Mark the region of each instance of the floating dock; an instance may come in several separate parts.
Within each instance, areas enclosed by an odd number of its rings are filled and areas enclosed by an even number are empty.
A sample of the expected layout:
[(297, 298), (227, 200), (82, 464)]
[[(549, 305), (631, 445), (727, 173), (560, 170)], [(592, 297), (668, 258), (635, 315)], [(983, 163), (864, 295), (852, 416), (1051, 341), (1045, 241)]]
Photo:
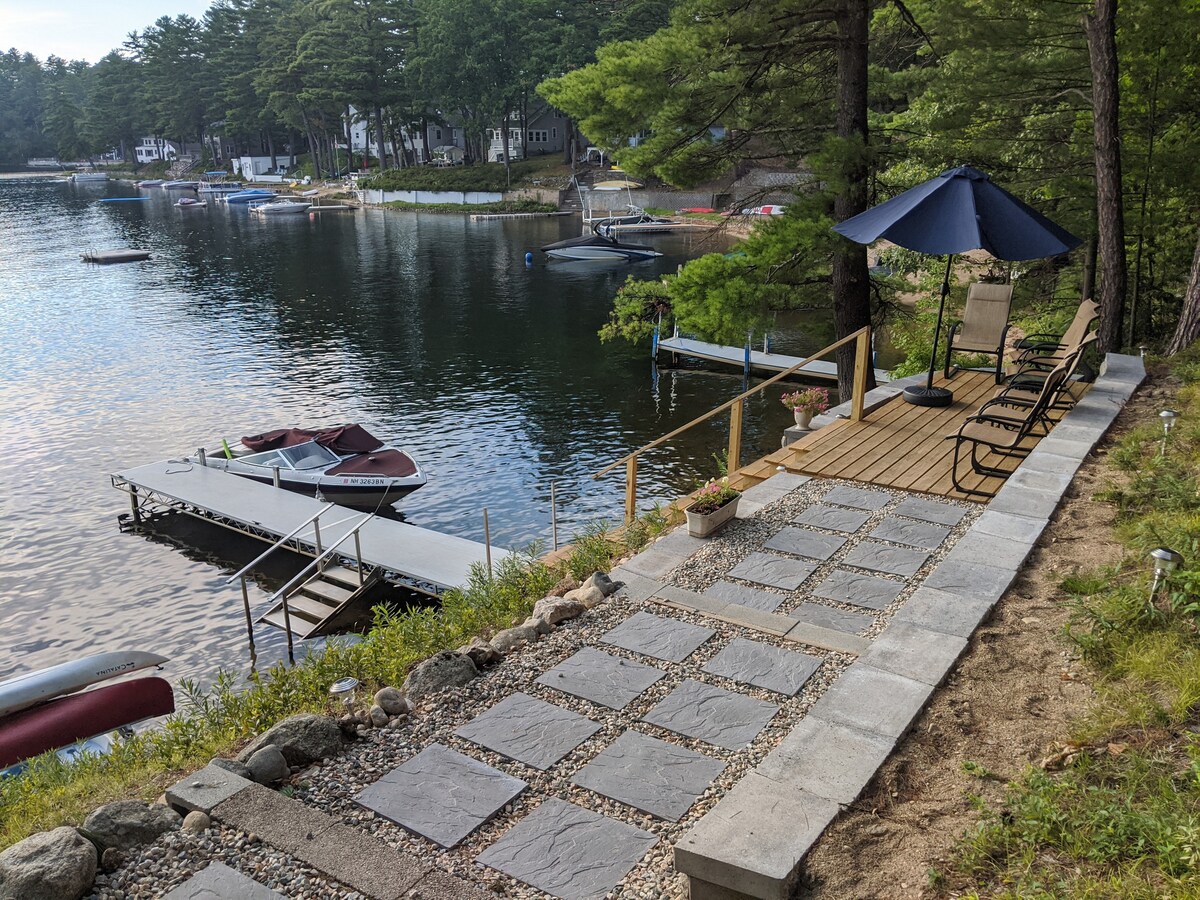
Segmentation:
[(576, 214), (569, 211), (556, 211), (554, 212), (525, 212), (503, 213), (476, 213), (470, 215), (470, 221), (485, 221), (511, 219), (518, 219), (552, 217), (570, 216)]
[[(747, 363), (747, 348), (724, 346), (682, 337), (659, 338), (657, 345), (658, 350), (717, 363), (725, 364), (744, 369)], [(749, 355), (749, 368), (779, 373), (785, 371), (801, 362), (803, 358), (767, 352), (750, 350)], [(807, 376), (837, 380), (836, 363), (817, 359), (805, 365), (798, 373)], [(877, 383), (885, 383), (891, 380), (890, 376), (885, 370), (875, 369), (874, 373)]]
[(82, 261), (101, 264), (108, 264), (148, 260), (152, 254), (148, 251), (135, 250), (126, 248), (126, 249), (95, 251), (87, 251), (81, 254)]
[[(182, 459), (155, 463), (112, 474), (113, 486), (130, 494), (136, 518), (150, 508), (177, 510), (274, 544), (323, 509), (328, 509), (318, 537), (310, 525), (287, 543), (295, 551), (314, 557), (318, 555), (317, 544), (328, 548), (346, 536), (363, 516), (363, 511), (341, 507)], [(411, 588), (436, 596), (448, 589), (466, 586), (473, 563), (487, 565), (488, 549), (482, 544), (389, 519), (375, 518), (363, 525), (359, 534), (363, 564), (398, 578)], [(353, 543), (347, 543), (347, 556), (354, 553)]]

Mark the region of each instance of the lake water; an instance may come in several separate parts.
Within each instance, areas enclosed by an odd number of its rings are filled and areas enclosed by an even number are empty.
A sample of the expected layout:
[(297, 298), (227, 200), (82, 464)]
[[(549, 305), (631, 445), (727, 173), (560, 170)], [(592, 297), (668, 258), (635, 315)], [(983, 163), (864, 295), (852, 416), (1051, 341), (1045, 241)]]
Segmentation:
[[(239, 590), (223, 580), (264, 546), (194, 522), (174, 522), (149, 537), (119, 530), (129, 499), (110, 486), (110, 473), (274, 427), (360, 421), (374, 434), (411, 450), (431, 475), (429, 484), (400, 504), (408, 522), (481, 541), (486, 506), (494, 545), (515, 548), (550, 539), (550, 486), (557, 482), (559, 533), (564, 540), (592, 523), (621, 521), (624, 467), (598, 482), (589, 476), (608, 463), (742, 391), (741, 373), (654, 368), (648, 346), (602, 345), (596, 334), (626, 276), (653, 277), (716, 247), (698, 235), (648, 237), (665, 256), (641, 264), (548, 263), (536, 247), (578, 233), (578, 219), (547, 218), (472, 223), (466, 215), (365, 210), (262, 222), (242, 208), (213, 204), (204, 212), (173, 209), (174, 193), (147, 189), (147, 202), (98, 203), (101, 198), (138, 195), (129, 184), (77, 185), (47, 179), (0, 179), (0, 409), (0, 678), (92, 652), (125, 648), (151, 649), (172, 658), (167, 677), (210, 679), (219, 665), (244, 672), (249, 664)], [(673, 499), (716, 472), (712, 456), (726, 444), (726, 416), (646, 458), (638, 484), (641, 505)], [(746, 460), (777, 447), (789, 415), (772, 390), (746, 410)], [(81, 263), (80, 251), (126, 246), (153, 251), (149, 262), (101, 267)], [(829, 323), (818, 317), (792, 329), (783, 350), (814, 349), (831, 341)], [(283, 654), (283, 633), (259, 626), (258, 665)], [(255, 586), (251, 599), (259, 611), (269, 593)]]

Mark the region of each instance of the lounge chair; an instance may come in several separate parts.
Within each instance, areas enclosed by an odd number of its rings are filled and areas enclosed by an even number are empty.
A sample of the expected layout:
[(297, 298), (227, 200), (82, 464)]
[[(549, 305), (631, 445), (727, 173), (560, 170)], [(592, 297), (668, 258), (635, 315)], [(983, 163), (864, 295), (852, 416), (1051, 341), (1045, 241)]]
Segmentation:
[(947, 379), (951, 377), (951, 359), (954, 352), (962, 352), (984, 354), (996, 357), (996, 383), (1003, 381), (1004, 350), (1012, 295), (1013, 285), (987, 284), (975, 282), (969, 286), (962, 322), (953, 323), (948, 333), (944, 374)]
[(1046, 334), (1036, 334), (1027, 336), (1017, 343), (1018, 352), (1013, 361), (1018, 370), (1031, 367), (1048, 370), (1058, 366), (1086, 336), (1099, 317), (1099, 306), (1093, 301), (1088, 299), (1082, 301), (1071, 323), (1062, 335)]
[(1007, 478), (1011, 472), (981, 463), (978, 458), (978, 448), (982, 446), (1002, 456), (1025, 456), (1029, 451), (1020, 445), (1028, 437), (1034, 434), (1036, 426), (1045, 424), (1048, 409), (1057, 396), (1067, 376), (1068, 365), (1064, 363), (1053, 370), (1046, 377), (1034, 403), (1025, 409), (998, 409), (999, 405), (994, 399), (989, 401), (961, 425), (957, 433), (948, 437), (955, 440), (951, 476), (955, 488), (961, 493), (980, 496), (992, 496), (988, 492), (967, 488), (960, 483), (958, 473), (961, 447), (968, 442), (971, 446), (970, 461), (972, 471), (978, 474)]

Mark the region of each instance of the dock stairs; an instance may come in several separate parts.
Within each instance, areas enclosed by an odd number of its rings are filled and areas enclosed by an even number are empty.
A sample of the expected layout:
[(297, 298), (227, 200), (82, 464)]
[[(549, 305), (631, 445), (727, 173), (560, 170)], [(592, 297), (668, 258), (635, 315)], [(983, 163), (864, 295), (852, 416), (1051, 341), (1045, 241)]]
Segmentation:
[[(292, 636), (302, 639), (318, 636), (333, 628), (345, 612), (358, 605), (358, 601), (381, 580), (378, 570), (361, 572), (357, 569), (335, 563), (324, 567), (296, 586), (284, 593), (258, 621), (287, 631), (289, 623)], [(287, 605), (286, 616), (284, 609), (285, 600)]]

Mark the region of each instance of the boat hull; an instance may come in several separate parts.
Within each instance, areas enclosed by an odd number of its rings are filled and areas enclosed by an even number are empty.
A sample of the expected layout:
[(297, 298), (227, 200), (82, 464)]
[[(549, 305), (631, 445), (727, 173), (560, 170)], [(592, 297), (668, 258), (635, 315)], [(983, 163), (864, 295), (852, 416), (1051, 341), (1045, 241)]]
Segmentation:
[(68, 662), (0, 682), (0, 717), (7, 716), (62, 695), (69, 694), (99, 682), (144, 669), (163, 665), (169, 659), (156, 654), (135, 650), (107, 652)]
[(57, 749), (142, 720), (171, 713), (175, 708), (172, 688), (168, 682), (159, 677), (146, 677), (59, 698), (0, 720), (0, 768), (4, 768), (44, 752)]
[[(423, 486), (424, 482), (420, 484), (408, 484), (385, 487), (361, 485), (338, 485), (324, 482), (320, 486), (320, 493), (324, 500), (343, 506), (365, 510), (372, 510), (396, 503)], [(304, 483), (288, 480), (281, 475), (280, 488), (314, 497), (317, 492), (317, 486), (313, 483)], [(273, 485), (273, 479), (227, 467), (225, 471), (268, 485)]]
[(546, 250), (546, 255), (556, 259), (583, 261), (634, 261), (654, 258), (663, 255), (658, 251), (627, 247), (584, 247), (577, 247)]

